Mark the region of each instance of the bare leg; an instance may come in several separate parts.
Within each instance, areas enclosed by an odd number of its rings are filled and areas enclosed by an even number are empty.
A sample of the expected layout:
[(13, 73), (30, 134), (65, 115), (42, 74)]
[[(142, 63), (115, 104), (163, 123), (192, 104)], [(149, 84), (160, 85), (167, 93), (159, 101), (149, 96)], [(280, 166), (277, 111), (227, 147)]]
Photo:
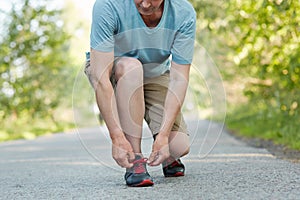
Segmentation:
[(143, 82), (143, 72), (142, 65), (137, 59), (125, 57), (119, 59), (115, 66), (115, 75), (118, 82), (116, 90), (116, 96), (119, 116), (121, 125), (123, 130), (126, 134), (127, 140), (131, 143), (134, 153), (141, 153), (141, 146), (142, 126), (145, 109), (144, 103)]

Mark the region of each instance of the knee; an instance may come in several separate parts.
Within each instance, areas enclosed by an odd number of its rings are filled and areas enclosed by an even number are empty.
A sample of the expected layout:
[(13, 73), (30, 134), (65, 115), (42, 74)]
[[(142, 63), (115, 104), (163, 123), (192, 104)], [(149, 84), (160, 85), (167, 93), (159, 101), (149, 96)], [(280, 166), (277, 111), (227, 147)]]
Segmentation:
[(139, 82), (143, 80), (143, 68), (142, 63), (138, 60), (134, 58), (126, 57), (122, 58), (121, 57), (117, 63), (116, 62), (115, 69), (115, 76), (117, 80), (123, 79), (133, 81), (137, 81)]

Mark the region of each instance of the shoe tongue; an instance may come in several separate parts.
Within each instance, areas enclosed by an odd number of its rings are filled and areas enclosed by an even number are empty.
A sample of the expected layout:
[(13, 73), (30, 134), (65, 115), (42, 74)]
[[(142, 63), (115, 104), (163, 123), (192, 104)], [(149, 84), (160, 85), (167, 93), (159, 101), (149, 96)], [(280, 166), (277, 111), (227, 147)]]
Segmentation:
[(135, 155), (135, 160), (143, 159), (142, 158), (142, 156), (140, 155)]
[[(140, 155), (135, 155), (135, 158), (133, 163), (136, 164), (134, 163), (139, 163), (142, 158), (142, 156)], [(134, 166), (130, 168), (126, 168), (126, 172), (132, 172), (134, 170)]]
[(141, 157), (142, 156), (138, 156), (138, 158), (136, 155), (136, 161), (135, 159), (133, 169), (134, 173), (139, 174), (144, 173), (146, 172), (146, 168), (145, 163), (146, 163), (146, 159)]

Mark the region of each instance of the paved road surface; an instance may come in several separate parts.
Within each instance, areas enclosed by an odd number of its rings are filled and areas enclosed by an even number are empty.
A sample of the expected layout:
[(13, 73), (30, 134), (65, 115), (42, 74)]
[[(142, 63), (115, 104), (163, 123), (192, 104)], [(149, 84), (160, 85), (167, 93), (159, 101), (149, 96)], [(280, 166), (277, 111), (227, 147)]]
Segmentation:
[[(155, 181), (155, 186), (148, 188), (126, 188), (123, 177), (124, 171), (117, 166), (111, 158), (111, 148), (105, 128), (95, 128), (83, 129), (76, 133), (60, 134), (46, 136), (30, 141), (17, 141), (0, 144), (0, 199), (95, 199), (221, 199), (300, 199), (300, 165), (275, 158), (264, 149), (253, 148), (233, 138), (222, 130), (222, 126), (207, 121), (189, 122), (189, 128), (191, 132), (191, 153), (183, 160), (186, 165), (186, 176), (179, 178), (163, 178), (161, 167), (148, 168)], [(146, 129), (143, 141), (143, 148), (146, 155), (150, 153), (151, 137)], [(223, 131), (216, 146), (213, 145), (220, 132)]]

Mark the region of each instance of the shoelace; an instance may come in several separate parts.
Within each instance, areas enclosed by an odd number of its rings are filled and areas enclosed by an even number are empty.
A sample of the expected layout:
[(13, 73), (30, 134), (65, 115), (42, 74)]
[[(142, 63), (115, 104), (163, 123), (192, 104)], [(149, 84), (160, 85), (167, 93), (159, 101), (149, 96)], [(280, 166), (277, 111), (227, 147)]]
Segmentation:
[(136, 173), (138, 174), (146, 172), (145, 163), (146, 163), (148, 159), (146, 158), (143, 158), (136, 160), (133, 162), (134, 166), (133, 165), (134, 173)]

